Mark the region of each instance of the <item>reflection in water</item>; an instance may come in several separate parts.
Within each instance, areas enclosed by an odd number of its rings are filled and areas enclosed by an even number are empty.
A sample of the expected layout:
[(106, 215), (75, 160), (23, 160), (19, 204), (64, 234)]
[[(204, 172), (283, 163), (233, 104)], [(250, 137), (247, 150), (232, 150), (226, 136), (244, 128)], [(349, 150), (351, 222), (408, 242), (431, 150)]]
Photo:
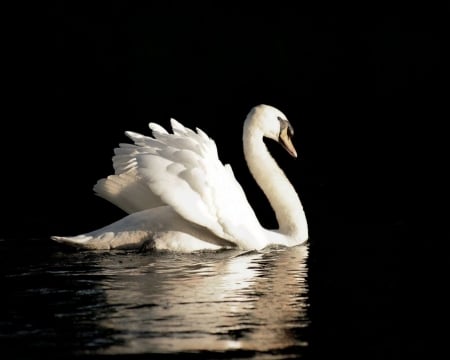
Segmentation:
[[(141, 253), (120, 251), (114, 252), (69, 252), (43, 246), (41, 242), (25, 247), (12, 242), (0, 244), (0, 288), (7, 289), (4, 307), (0, 320), (0, 342), (5, 350), (25, 358), (38, 354), (62, 358), (72, 355), (108, 354), (179, 353), (187, 351), (203, 352), (208, 351), (232, 352), (232, 357), (255, 352), (267, 358), (295, 356), (306, 351), (307, 307), (306, 259), (308, 255), (308, 248), (304, 246), (289, 248), (274, 248), (258, 252), (223, 251), (186, 254), (151, 252)], [(9, 256), (20, 252), (21, 256)]]
[(113, 257), (106, 257), (101, 267), (101, 286), (105, 292), (107, 304), (111, 311), (98, 325), (112, 331), (117, 341), (102, 351), (108, 353), (173, 352), (182, 351), (221, 351), (235, 349), (261, 351), (277, 350), (308, 345), (300, 336), (300, 330), (308, 325), (306, 311), (307, 301), (306, 268), (307, 246), (272, 249), (264, 252), (233, 253), (229, 251), (217, 253), (208, 253), (185, 255), (175, 254), (153, 255), (149, 257), (139, 256), (140, 264), (126, 264)]

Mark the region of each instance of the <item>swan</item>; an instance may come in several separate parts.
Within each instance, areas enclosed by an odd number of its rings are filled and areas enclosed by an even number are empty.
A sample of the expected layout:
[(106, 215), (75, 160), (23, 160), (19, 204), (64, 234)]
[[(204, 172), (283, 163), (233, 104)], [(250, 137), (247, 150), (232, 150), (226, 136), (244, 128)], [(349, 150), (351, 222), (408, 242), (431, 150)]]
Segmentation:
[(244, 250), (258, 250), (271, 245), (295, 246), (304, 243), (308, 238), (308, 225), (299, 196), (268, 150), (263, 137), (278, 141), (292, 157), (297, 158), (297, 153), (291, 141), (294, 131), (292, 126), (283, 113), (275, 107), (263, 104), (252, 107), (245, 120), (243, 128), (243, 146), (245, 159), (252, 175), (268, 199), (275, 213), (279, 228), (270, 231), (260, 224), (229, 164), (223, 164), (219, 159), (216, 144), (205, 132), (198, 128), (194, 131), (171, 118), (172, 134), (156, 123), (149, 123), (153, 138), (129, 131), (125, 133), (135, 144), (122, 143), (114, 150), (113, 163), (115, 174), (100, 180), (94, 185), (94, 192), (129, 214), (116, 222), (94, 231), (76, 236), (51, 236), (52, 240), (79, 248), (96, 250), (146, 248), (184, 252), (225, 248), (236, 248)]

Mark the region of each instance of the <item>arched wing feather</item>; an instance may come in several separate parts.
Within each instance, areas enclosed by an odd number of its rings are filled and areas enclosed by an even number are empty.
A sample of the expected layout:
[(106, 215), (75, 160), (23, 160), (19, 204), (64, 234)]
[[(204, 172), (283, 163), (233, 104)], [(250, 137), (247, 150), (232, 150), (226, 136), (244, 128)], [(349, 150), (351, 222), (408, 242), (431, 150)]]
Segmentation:
[(235, 177), (229, 165), (223, 165), (219, 159), (215, 142), (199, 129), (194, 131), (185, 127), (175, 120), (171, 119), (173, 134), (170, 134), (158, 125), (150, 124), (154, 138), (147, 137), (133, 133), (127, 133), (138, 148), (133, 154), (128, 162), (143, 180), (152, 192), (166, 204), (170, 206), (180, 215), (189, 221), (208, 229), (218, 236), (236, 243), (250, 241), (257, 241), (260, 237), (260, 225), (253, 210), (249, 204), (244, 192)]

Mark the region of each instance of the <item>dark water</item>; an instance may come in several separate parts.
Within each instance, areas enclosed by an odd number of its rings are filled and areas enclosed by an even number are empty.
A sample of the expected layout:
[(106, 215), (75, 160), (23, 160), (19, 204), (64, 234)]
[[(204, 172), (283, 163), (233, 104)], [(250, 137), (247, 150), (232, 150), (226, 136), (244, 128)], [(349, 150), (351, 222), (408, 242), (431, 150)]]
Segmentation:
[(268, 249), (258, 252), (226, 251), (189, 254), (120, 252), (89, 252), (67, 251), (50, 244), (47, 250), (32, 249), (37, 257), (24, 254), (27, 262), (11, 261), (5, 270), (3, 288), (7, 290), (7, 311), (3, 313), (0, 324), (2, 341), (14, 354), (32, 357), (36, 354), (57, 356), (80, 355), (148, 354), (213, 353), (241, 356), (258, 355), (268, 359), (282, 358), (300, 355), (308, 345), (307, 329), (310, 321), (308, 315), (307, 246)]
[[(284, 359), (295, 358), (344, 358), (373, 359), (400, 358), (419, 354), (428, 355), (436, 348), (429, 340), (434, 338), (436, 316), (432, 311), (429, 278), (424, 275), (426, 246), (412, 243), (410, 235), (401, 225), (382, 228), (334, 227), (314, 237), (308, 245), (291, 248), (274, 248), (251, 252), (227, 251), (184, 254), (126, 251), (106, 252), (91, 252), (70, 250), (46, 239), (4, 239), (0, 241), (0, 257), (2, 310), (0, 317), (0, 346), (9, 358), (69, 358), (175, 357)], [(329, 235), (330, 230), (346, 234), (340, 237)]]

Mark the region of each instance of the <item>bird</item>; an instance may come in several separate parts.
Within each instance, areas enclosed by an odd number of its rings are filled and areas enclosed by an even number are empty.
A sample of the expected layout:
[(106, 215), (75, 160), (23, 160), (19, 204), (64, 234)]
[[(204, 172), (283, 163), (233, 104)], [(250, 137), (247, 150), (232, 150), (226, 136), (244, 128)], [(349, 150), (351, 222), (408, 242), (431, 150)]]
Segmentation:
[(263, 191), (275, 213), (278, 229), (267, 229), (261, 225), (230, 165), (220, 162), (215, 141), (199, 128), (193, 130), (170, 118), (172, 133), (153, 121), (148, 124), (153, 136), (147, 136), (127, 130), (124, 134), (134, 143), (121, 143), (114, 150), (113, 162), (114, 174), (99, 180), (94, 186), (94, 193), (125, 211), (128, 215), (99, 229), (76, 236), (50, 236), (53, 241), (83, 249), (98, 250), (129, 249), (146, 249), (188, 252), (235, 248), (243, 250), (257, 250), (276, 245), (290, 247), (303, 244), (308, 241), (308, 224), (302, 204), (296, 190), (271, 155), (263, 138), (277, 141), (292, 157), (297, 158), (297, 153), (292, 141), (294, 130), (287, 118), (280, 110), (270, 105), (260, 104), (251, 108), (243, 124), (243, 152), (249, 170), (257, 184)]

